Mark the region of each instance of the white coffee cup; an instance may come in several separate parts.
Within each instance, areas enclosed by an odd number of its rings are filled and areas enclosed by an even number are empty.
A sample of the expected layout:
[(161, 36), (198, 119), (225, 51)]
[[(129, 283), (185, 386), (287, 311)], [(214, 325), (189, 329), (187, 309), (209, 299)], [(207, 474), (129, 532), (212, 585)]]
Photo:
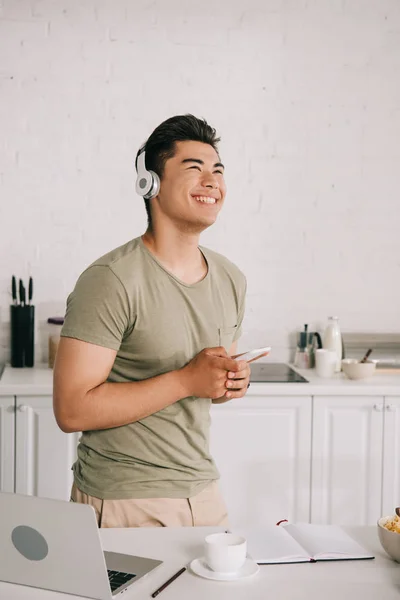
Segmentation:
[(337, 356), (335, 352), (327, 349), (317, 349), (315, 352), (315, 366), (317, 375), (322, 378), (329, 378), (334, 376), (337, 359)]
[(247, 542), (244, 537), (231, 533), (217, 533), (209, 535), (205, 538), (205, 546), (204, 550), (205, 556), (205, 561), (210, 568), (214, 571), (222, 573), (232, 573), (238, 571), (244, 564), (246, 560), (247, 550)]

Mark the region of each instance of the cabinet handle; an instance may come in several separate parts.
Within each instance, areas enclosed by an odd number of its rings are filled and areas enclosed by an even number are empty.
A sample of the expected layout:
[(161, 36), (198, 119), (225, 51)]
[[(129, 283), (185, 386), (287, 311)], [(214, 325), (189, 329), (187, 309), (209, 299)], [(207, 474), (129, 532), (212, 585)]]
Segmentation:
[(386, 406), (386, 410), (391, 412), (395, 412), (396, 410), (396, 405), (392, 404), (390, 404)]
[(382, 412), (383, 410), (383, 405), (381, 404), (375, 404), (373, 408), (375, 408), (373, 409), (379, 412)]
[(26, 412), (28, 407), (27, 405), (22, 404), (18, 406), (18, 410), (21, 412)]

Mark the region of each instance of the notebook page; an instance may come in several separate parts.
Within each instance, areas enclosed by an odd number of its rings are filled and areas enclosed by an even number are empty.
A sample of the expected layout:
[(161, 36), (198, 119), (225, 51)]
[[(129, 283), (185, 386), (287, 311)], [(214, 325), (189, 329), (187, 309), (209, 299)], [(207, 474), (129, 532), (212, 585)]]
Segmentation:
[(310, 556), (298, 543), (293, 537), (286, 532), (284, 527), (273, 525), (271, 526), (262, 526), (258, 528), (238, 530), (234, 532), (243, 535), (247, 540), (247, 547), (248, 553), (257, 563), (264, 564), (271, 564), (289, 562), (310, 562)]
[(310, 556), (320, 560), (326, 559), (355, 558), (373, 558), (371, 554), (354, 540), (339, 526), (330, 525), (297, 524), (295, 525), (290, 524), (284, 527), (291, 536), (310, 553)]

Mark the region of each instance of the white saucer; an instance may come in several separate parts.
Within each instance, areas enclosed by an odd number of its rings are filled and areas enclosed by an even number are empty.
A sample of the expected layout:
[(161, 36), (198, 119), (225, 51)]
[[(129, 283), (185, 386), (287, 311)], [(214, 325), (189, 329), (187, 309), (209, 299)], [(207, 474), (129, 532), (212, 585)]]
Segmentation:
[(247, 558), (243, 566), (238, 571), (231, 573), (222, 573), (214, 571), (205, 563), (204, 556), (193, 560), (189, 565), (191, 570), (197, 575), (204, 578), (221, 581), (234, 581), (243, 579), (254, 575), (259, 572), (260, 568), (259, 565), (250, 558)]

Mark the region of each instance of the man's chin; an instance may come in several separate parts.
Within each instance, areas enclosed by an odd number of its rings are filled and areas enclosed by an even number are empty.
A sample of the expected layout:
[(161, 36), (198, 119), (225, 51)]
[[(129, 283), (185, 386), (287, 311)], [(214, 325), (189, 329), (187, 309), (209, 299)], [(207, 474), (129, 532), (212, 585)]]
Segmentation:
[(194, 227), (198, 228), (199, 233), (200, 233), (205, 230), (211, 226), (215, 223), (217, 219), (217, 214), (213, 217), (209, 216), (211, 217), (204, 218), (200, 220), (193, 224)]
[(203, 232), (203, 231), (207, 229), (215, 223), (217, 219), (217, 214), (213, 215), (206, 216), (205, 215), (201, 218), (186, 220), (182, 221), (183, 229), (188, 232), (195, 234), (199, 234)]

